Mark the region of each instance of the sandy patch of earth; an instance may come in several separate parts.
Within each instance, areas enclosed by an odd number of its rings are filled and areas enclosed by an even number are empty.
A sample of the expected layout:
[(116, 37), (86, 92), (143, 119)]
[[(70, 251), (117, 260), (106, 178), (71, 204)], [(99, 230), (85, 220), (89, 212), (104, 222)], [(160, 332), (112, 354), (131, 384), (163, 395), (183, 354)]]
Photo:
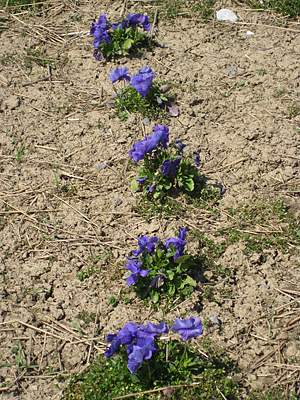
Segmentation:
[[(249, 390), (255, 387), (264, 389), (288, 378), (280, 364), (290, 365), (300, 359), (299, 338), (299, 242), (295, 244), (293, 235), (284, 233), (287, 249), (267, 245), (261, 251), (248, 250), (245, 240), (230, 241), (225, 233), (216, 235), (219, 229), (234, 227), (253, 237), (276, 235), (291, 222), (280, 219), (270, 204), (281, 199), (295, 218), (299, 220), (300, 147), (299, 81), (300, 39), (297, 24), (281, 29), (272, 13), (252, 11), (228, 4), (243, 23), (231, 24), (179, 18), (173, 24), (161, 18), (153, 32), (159, 46), (145, 53), (143, 60), (134, 56), (111, 62), (96, 62), (92, 56), (92, 37), (87, 34), (92, 23), (104, 10), (109, 20), (119, 20), (121, 2), (107, 3), (106, 8), (89, 2), (78, 4), (65, 2), (41, 13), (11, 17), (11, 28), (1, 33), (0, 51), (1, 57), (0, 72), (9, 82), (8, 86), (0, 82), (1, 153), (0, 158), (0, 244), (1, 298), (0, 309), (1, 365), (14, 362), (16, 349), (20, 342), (24, 364), (39, 366), (24, 374), (14, 365), (1, 369), (1, 379), (9, 388), (1, 393), (4, 399), (51, 399), (60, 391), (55, 386), (56, 380), (46, 373), (67, 375), (71, 372), (82, 370), (92, 357), (106, 348), (101, 343), (90, 345), (89, 338), (96, 337), (104, 342), (105, 335), (128, 322), (159, 321), (163, 318), (172, 321), (177, 317), (197, 316), (206, 322), (204, 334), (197, 342), (209, 338), (215, 346), (225, 350), (241, 369), (238, 377)], [(185, 204), (184, 198), (177, 198), (183, 211), (174, 216), (154, 214), (147, 222), (133, 207), (141, 196), (130, 191), (130, 181), (138, 170), (128, 159), (128, 152), (134, 143), (153, 132), (153, 125), (166, 124), (170, 130), (170, 140), (180, 139), (187, 144), (187, 153), (200, 152), (202, 173), (209, 187), (227, 187), (224, 196), (203, 208)], [(136, 236), (155, 235), (163, 239), (173, 236), (183, 226), (188, 229), (188, 252), (206, 255), (203, 237), (225, 244), (224, 252), (215, 263), (224, 269), (202, 267), (197, 290), (192, 297), (177, 303), (167, 313), (141, 308), (141, 302), (127, 287), (123, 278), (125, 259), (136, 247)], [(120, 122), (103, 104), (111, 92), (108, 75), (116, 66), (125, 65), (132, 74), (147, 64), (155, 72), (157, 81), (169, 80), (177, 86), (172, 89), (178, 96), (180, 117), (143, 125), (141, 115), (131, 115), (126, 122)], [(249, 199), (254, 210), (260, 209), (270, 224), (260, 224), (260, 219), (242, 220), (241, 214), (249, 205)], [(40, 57), (52, 61), (50, 80), (48, 65), (38, 65), (24, 56), (28, 50), (41, 52)], [(152, 11), (152, 6), (128, 1), (128, 12)], [(108, 301), (113, 296), (119, 299), (114, 308)], [(208, 319), (218, 315), (221, 327)], [(243, 210), (232, 215), (232, 209)], [(254, 36), (245, 35), (250, 29)], [(131, 303), (123, 303), (127, 296)]]

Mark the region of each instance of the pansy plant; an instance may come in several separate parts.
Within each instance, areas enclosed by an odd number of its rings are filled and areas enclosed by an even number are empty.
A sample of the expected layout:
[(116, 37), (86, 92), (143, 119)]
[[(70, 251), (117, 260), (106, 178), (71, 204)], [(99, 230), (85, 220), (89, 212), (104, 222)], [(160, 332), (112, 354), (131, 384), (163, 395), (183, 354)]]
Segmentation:
[(133, 257), (127, 257), (127, 263), (125, 266), (129, 271), (125, 276), (127, 286), (132, 286), (141, 298), (151, 298), (154, 304), (163, 299), (167, 299), (171, 300), (176, 296), (189, 294), (197, 284), (191, 275), (191, 268), (195, 263), (195, 258), (185, 254), (186, 238), (187, 233), (186, 229), (181, 228), (177, 237), (173, 237), (163, 241), (156, 237), (149, 238), (148, 236), (139, 237), (138, 240), (139, 249), (133, 251)]
[(102, 54), (106, 57), (115, 59), (117, 56), (126, 55), (131, 51), (139, 47), (139, 45), (149, 43), (149, 38), (143, 33), (151, 30), (151, 24), (148, 17), (142, 14), (129, 14), (119, 22), (111, 24), (108, 21), (105, 14), (101, 14), (97, 22), (93, 23), (89, 34), (94, 36), (94, 40), (93, 44), (95, 48), (93, 55), (99, 62), (102, 58)]
[[(175, 369), (180, 373), (184, 373), (186, 377), (190, 371), (197, 371), (197, 364), (187, 345), (181, 343), (176, 340), (170, 340), (166, 335), (170, 333), (167, 324), (162, 321), (156, 325), (149, 322), (145, 325), (139, 325), (131, 322), (127, 323), (117, 334), (109, 334), (106, 339), (110, 346), (105, 352), (106, 358), (110, 358), (119, 350), (120, 346), (127, 346), (125, 351), (123, 347), (123, 356), (128, 358), (127, 367), (131, 374), (137, 380), (146, 379), (148, 386), (155, 379), (157, 374), (166, 373), (171, 373)], [(171, 328), (174, 331), (180, 333), (182, 339), (185, 343), (188, 339), (199, 337), (203, 332), (203, 325), (200, 319), (196, 317), (191, 317), (188, 319), (181, 320), (177, 317)], [(168, 359), (163, 368), (166, 370), (162, 372), (161, 357), (165, 358), (166, 351), (168, 354)], [(162, 339), (161, 335), (165, 336)]]
[[(177, 109), (178, 112), (177, 106), (169, 98), (165, 97), (165, 93), (170, 89), (170, 86), (158, 83), (154, 81), (155, 75), (149, 66), (145, 66), (131, 77), (129, 71), (124, 67), (117, 68), (110, 72), (109, 78), (114, 89), (113, 100), (108, 101), (108, 108), (114, 107), (116, 110), (115, 114), (118, 115), (121, 120), (126, 120), (129, 114), (132, 113), (138, 112), (145, 116), (155, 117), (168, 114), (168, 105), (172, 104), (172, 107)], [(124, 85), (117, 87), (113, 84), (123, 81)]]
[(133, 148), (129, 151), (129, 155), (136, 163), (142, 160), (144, 161), (144, 165), (138, 172), (140, 176), (132, 181), (131, 186), (133, 190), (143, 189), (143, 193), (160, 199), (172, 188), (184, 189), (188, 191), (193, 191), (195, 187), (195, 180), (199, 175), (195, 166), (192, 165), (191, 161), (196, 165), (200, 165), (199, 156), (196, 160), (194, 155), (189, 157), (184, 156), (183, 149), (187, 146), (177, 139), (174, 143), (169, 144), (169, 129), (164, 125), (154, 126), (154, 133), (150, 136), (146, 137), (133, 145)]

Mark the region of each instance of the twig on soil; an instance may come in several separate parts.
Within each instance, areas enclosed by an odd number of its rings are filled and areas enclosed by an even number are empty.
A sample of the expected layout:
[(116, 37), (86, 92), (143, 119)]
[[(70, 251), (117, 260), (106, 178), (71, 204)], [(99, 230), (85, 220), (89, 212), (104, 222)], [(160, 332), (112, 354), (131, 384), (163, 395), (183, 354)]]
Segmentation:
[(260, 27), (264, 29), (267, 28), (271, 28), (283, 30), (295, 32), (299, 33), (300, 31), (298, 30), (293, 29), (289, 28), (282, 27), (269, 25), (263, 24), (252, 23), (246, 22), (235, 22), (235, 24), (240, 25), (253, 25), (257, 27)]
[(154, 57), (152, 57), (156, 62), (160, 64), (164, 67), (174, 72), (176, 72), (176, 71), (172, 69), (172, 68), (165, 65), (165, 64), (158, 60)]
[(249, 159), (250, 158), (246, 157), (233, 162), (217, 168), (215, 169), (206, 171), (202, 171), (203, 174), (213, 173), (214, 172), (227, 168), (244, 161), (249, 160)]
[[(276, 348), (272, 350), (264, 356), (259, 359), (252, 367), (251, 370), (253, 371), (258, 368), (265, 364), (265, 361), (269, 358), (275, 354), (278, 349)], [(280, 345), (280, 352), (286, 344), (285, 342)]]
[(279, 289), (274, 287), (274, 289), (284, 295), (285, 295), (293, 300), (296, 299), (290, 295)]
[(14, 381), (8, 386), (6, 387), (2, 387), (0, 388), (0, 392), (9, 390), (13, 385), (21, 379), (22, 379), (25, 374), (27, 371), (28, 370), (24, 370), (20, 375), (16, 377)]
[[(96, 227), (100, 230), (99, 226), (95, 223), (93, 222), (78, 210), (74, 207), (58, 196), (53, 193), (46, 191), (46, 193), (55, 197), (65, 204), (69, 207), (71, 208), (86, 220), (90, 225), (94, 225)], [(97, 238), (97, 235), (95, 231), (96, 236)]]
[(200, 232), (204, 230), (202, 228), (202, 230), (193, 224), (185, 220), (179, 216), (177, 217), (180, 219), (186, 224), (194, 228), (195, 229), (199, 230)]
[(151, 40), (153, 35), (153, 34), (156, 21), (158, 12), (158, 7), (156, 7), (156, 10), (153, 23), (152, 26), (151, 32), (150, 35)]
[(23, 87), (33, 85), (33, 84), (48, 80), (49, 78), (50, 80), (51, 76), (47, 76), (47, 77), (35, 80), (36, 81), (31, 81), (26, 83), (21, 86)]
[(78, 152), (79, 152), (91, 146), (89, 145), (87, 146), (85, 146), (80, 148), (65, 156), (63, 157), (66, 159), (70, 157)]
[(43, 359), (44, 353), (45, 348), (46, 344), (47, 333), (45, 333), (44, 340), (44, 342), (42, 350), (40, 362), (38, 372), (40, 372)]
[(193, 382), (195, 383), (188, 384), (176, 385), (172, 385), (172, 386), (155, 389), (147, 391), (135, 393), (127, 395), (116, 397), (112, 398), (112, 400), (116, 400), (123, 399), (131, 397), (135, 397), (143, 394), (147, 394), (154, 393), (166, 390), (170, 388), (174, 388), (187, 387), (187, 388), (193, 386), (201, 385), (203, 383), (201, 382)]

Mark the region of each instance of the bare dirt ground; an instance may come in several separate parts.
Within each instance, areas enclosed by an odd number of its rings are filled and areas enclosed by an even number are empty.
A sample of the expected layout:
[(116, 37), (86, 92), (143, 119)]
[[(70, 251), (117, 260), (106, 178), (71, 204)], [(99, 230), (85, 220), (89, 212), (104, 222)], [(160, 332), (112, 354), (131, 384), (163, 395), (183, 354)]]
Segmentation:
[[(90, 25), (104, 11), (110, 21), (119, 21), (122, 3), (118, 1), (90, 2), (52, 2), (50, 8), (34, 13), (27, 12), (4, 14), (11, 27), (0, 34), (0, 75), (9, 82), (0, 81), (0, 227), (1, 302), (0, 307), (0, 364), (13, 363), (0, 369), (3, 399), (60, 399), (64, 383), (57, 386), (55, 376), (82, 370), (95, 354), (103, 352), (105, 346), (89, 339), (96, 337), (104, 342), (105, 335), (128, 322), (159, 321), (164, 318), (172, 322), (175, 317), (197, 316), (206, 322), (203, 336), (197, 339), (199, 345), (208, 338), (237, 362), (240, 372), (237, 376), (245, 387), (244, 396), (255, 387), (263, 389), (280, 384), (286, 385), (286, 394), (293, 389), (299, 390), (299, 294), (299, 240), (300, 184), (300, 112), (299, 99), (300, 29), (298, 24), (278, 24), (278, 16), (272, 12), (260, 12), (232, 3), (217, 3), (215, 9), (226, 7), (238, 14), (239, 23), (202, 22), (200, 18), (180, 16), (172, 23), (161, 13), (153, 35), (159, 45), (141, 57), (125, 57), (115, 62), (96, 61), (92, 56), (93, 37), (89, 36)], [(148, 212), (141, 206), (140, 194), (131, 192), (130, 181), (136, 174), (137, 167), (129, 161), (128, 152), (134, 143), (153, 132), (153, 126), (161, 123), (170, 127), (170, 140), (180, 139), (187, 144), (187, 152), (200, 151), (202, 172), (208, 187), (227, 187), (221, 199), (203, 208), (186, 204), (184, 196), (176, 198), (182, 208), (176, 215), (152, 213), (148, 222), (143, 218)], [(203, 268), (196, 295), (178, 302), (167, 312), (141, 308), (141, 302), (127, 287), (123, 278), (125, 259), (137, 247), (136, 236), (155, 235), (163, 239), (174, 236), (181, 226), (188, 229), (188, 253), (205, 254), (203, 237), (226, 245), (217, 264), (230, 271), (229, 275), (218, 272), (221, 268)], [(130, 115), (126, 122), (120, 122), (103, 104), (110, 94), (109, 74), (111, 70), (123, 64), (132, 74), (147, 64), (155, 72), (157, 81), (169, 80), (177, 85), (171, 90), (178, 95), (179, 117), (144, 125), (140, 115)], [(281, 199), (295, 219), (295, 236), (287, 230), (291, 220), (279, 218), (271, 203)], [(246, 249), (250, 238), (275, 237), (282, 238), (283, 247), (265, 245), (262, 249)], [(155, 12), (156, 7), (146, 1), (144, 5), (128, 0), (126, 13)], [(215, 235), (220, 228), (236, 228), (242, 236), (235, 242), (226, 233)], [(244, 218), (246, 208), (249, 214), (265, 216), (267, 220)], [(208, 319), (216, 315), (222, 323), (220, 327)], [(114, 308), (108, 301), (113, 296), (119, 300)], [(130, 297), (130, 303), (124, 304), (124, 297)], [(16, 358), (23, 365), (18, 369)], [(254, 35), (246, 36), (249, 29)]]

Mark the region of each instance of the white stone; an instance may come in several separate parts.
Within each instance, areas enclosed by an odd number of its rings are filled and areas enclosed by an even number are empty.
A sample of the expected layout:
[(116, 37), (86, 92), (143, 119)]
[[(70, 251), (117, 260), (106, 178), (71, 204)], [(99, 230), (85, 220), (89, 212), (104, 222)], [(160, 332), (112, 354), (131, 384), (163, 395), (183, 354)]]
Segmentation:
[(252, 36), (255, 34), (253, 32), (249, 31), (247, 31), (246, 34), (248, 36)]
[(222, 21), (224, 21), (237, 22), (238, 20), (237, 16), (230, 10), (226, 9), (220, 9), (216, 14), (217, 20)]

